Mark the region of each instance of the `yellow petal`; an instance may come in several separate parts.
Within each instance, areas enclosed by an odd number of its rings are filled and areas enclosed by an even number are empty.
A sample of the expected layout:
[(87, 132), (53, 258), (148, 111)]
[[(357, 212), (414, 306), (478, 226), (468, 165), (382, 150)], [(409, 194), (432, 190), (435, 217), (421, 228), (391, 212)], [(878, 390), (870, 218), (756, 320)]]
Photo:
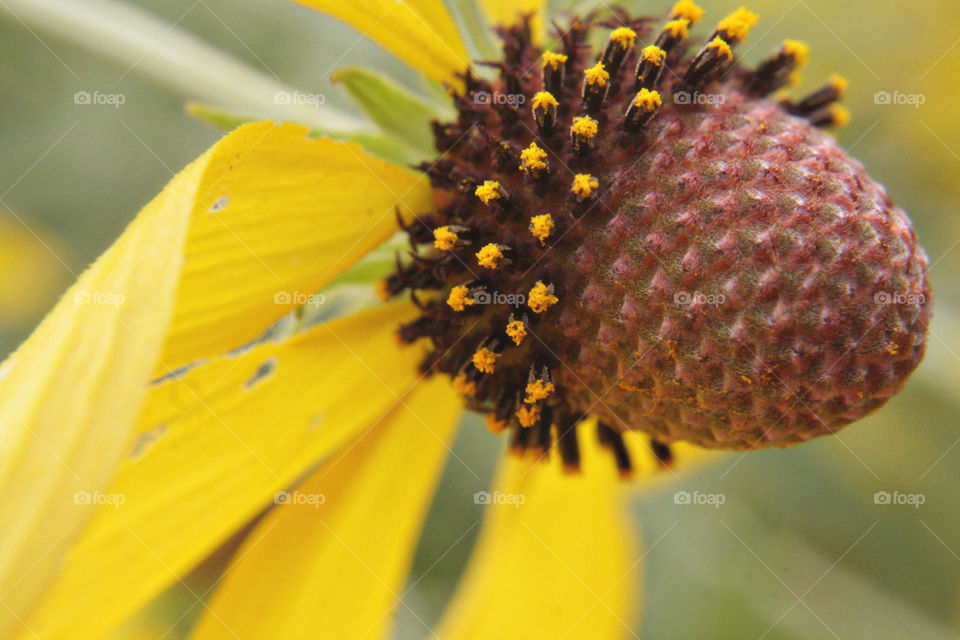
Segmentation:
[(463, 82), (454, 76), (466, 70), (470, 62), (457, 28), (441, 0), (294, 0), (300, 4), (331, 15), (351, 25), (363, 35), (373, 40), (395, 56), (432, 79), (460, 88)]
[(138, 431), (129, 456), (104, 494), (124, 497), (121, 504), (99, 507), (81, 539), (68, 555), (65, 569), (29, 625), (41, 638), (82, 640), (99, 637), (191, 568), (271, 502), (274, 493), (290, 485), (312, 465), (405, 402), (403, 395), (416, 384), (415, 349), (398, 350), (395, 338), (396, 324), (415, 315), (411, 304), (385, 306), (320, 326), (280, 344), (265, 343), (243, 354), (218, 358), (152, 388), (139, 418)]
[(212, 599), (192, 639), (254, 640), (334, 638), (384, 638), (403, 592), (406, 577), (419, 534), (462, 404), (446, 379), (436, 378), (422, 384), (390, 415), (285, 497), (288, 503), (278, 506), (253, 530)]
[[(600, 450), (591, 424), (582, 424), (578, 431), (584, 471), (577, 475), (565, 475), (555, 454), (547, 465), (511, 456), (504, 459), (488, 498), (486, 520), (468, 570), (441, 622), (438, 634), (441, 639), (470, 640), (513, 638), (552, 638), (600, 640), (631, 637), (640, 608), (641, 551), (625, 507), (630, 484), (620, 481), (609, 453)], [(637, 446), (640, 438), (628, 437), (638, 476), (653, 469), (656, 463)]]
[(371, 157), (357, 145), (325, 139), (307, 139), (304, 127), (258, 123), (241, 127), (213, 149), (196, 190), (178, 298), (169, 337), (162, 356), (167, 371), (198, 357), (222, 353), (257, 337), (267, 325), (342, 272), (396, 231), (395, 211), (422, 213), (432, 208), (430, 185), (422, 176)]
[(187, 230), (187, 217), (177, 215), (189, 175), (181, 174), (133, 223), (124, 235), (74, 284), (31, 337), (0, 367), (0, 562), (0, 589), (5, 607), (0, 608), (0, 637), (10, 637), (26, 618), (60, 566), (65, 552), (94, 510), (90, 496), (103, 488), (110, 476), (133, 423), (163, 341), (165, 327), (172, 310), (177, 278), (164, 276), (179, 269), (180, 252)]
[(544, 17), (547, 4), (547, 0), (480, 0), (480, 4), (489, 23), (494, 26), (503, 25), (510, 25), (519, 23), (524, 15), (531, 14), (531, 30), (534, 43), (538, 45), (543, 43), (545, 23)]
[(323, 285), (395, 231), (394, 207), (412, 203), (421, 211), (430, 207), (430, 188), (418, 175), (367, 156), (357, 146), (325, 140), (307, 140), (302, 126), (254, 123), (229, 134), (176, 177), (138, 216), (117, 242), (78, 280), (20, 349), (0, 369), (0, 523), (0, 592), (6, 593), (6, 607), (0, 609), (0, 637), (26, 616), (92, 510), (81, 492), (98, 492), (109, 479), (153, 373), (232, 348), (257, 337), (270, 322), (301, 301), (297, 296)]

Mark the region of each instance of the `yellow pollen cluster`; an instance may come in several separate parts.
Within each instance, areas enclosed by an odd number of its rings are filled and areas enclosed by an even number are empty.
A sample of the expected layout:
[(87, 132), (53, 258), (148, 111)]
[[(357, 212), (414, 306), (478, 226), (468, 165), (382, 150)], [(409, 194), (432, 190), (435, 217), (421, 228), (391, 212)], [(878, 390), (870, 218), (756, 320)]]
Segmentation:
[(593, 66), (585, 71), (585, 75), (587, 84), (602, 87), (606, 86), (609, 79), (609, 73), (606, 71), (602, 62), (598, 62)]
[(644, 88), (637, 93), (633, 101), (633, 105), (646, 111), (651, 112), (662, 105), (662, 100), (659, 92), (648, 90)]
[(491, 269), (498, 269), (500, 262), (503, 258), (503, 254), (501, 250), (496, 244), (490, 243), (481, 248), (476, 254), (477, 259), (480, 266)]
[(783, 52), (788, 56), (793, 59), (794, 63), (798, 68), (804, 66), (808, 63), (810, 50), (808, 45), (801, 41), (787, 39), (782, 42)]
[(547, 398), (554, 393), (555, 387), (553, 383), (539, 379), (537, 379), (532, 382), (528, 383), (525, 390), (526, 394), (525, 403), (531, 404)]
[(538, 239), (543, 246), (546, 240), (553, 231), (555, 224), (549, 212), (531, 217), (529, 229), (532, 235)]
[(842, 76), (833, 73), (828, 80), (828, 84), (836, 90), (841, 97), (845, 94), (848, 87), (848, 80)]
[(573, 118), (571, 129), (572, 133), (573, 133), (587, 139), (591, 139), (598, 133), (598, 122), (589, 116), (578, 116)]
[(690, 24), (696, 24), (702, 17), (705, 13), (703, 9), (690, 0), (681, 0), (674, 5), (671, 16), (675, 18), (684, 18), (689, 20)]
[(559, 302), (559, 298), (551, 293), (550, 288), (541, 281), (538, 281), (530, 291), (527, 302), (530, 309), (538, 314), (542, 314), (550, 307)]
[(706, 46), (710, 49), (718, 50), (719, 55), (728, 59), (732, 59), (733, 55), (730, 46), (719, 36), (717, 36)]
[(672, 37), (686, 39), (689, 35), (689, 27), (691, 23), (687, 18), (680, 18), (667, 22), (664, 26), (663, 31), (669, 32)]
[(522, 150), (520, 155), (521, 159), (520, 169), (536, 171), (542, 170), (547, 168), (546, 158), (548, 154), (533, 141), (528, 148)]
[(515, 414), (521, 426), (529, 428), (536, 424), (540, 417), (540, 407), (536, 405), (532, 406), (523, 406), (515, 412)]
[(610, 40), (617, 43), (623, 49), (628, 49), (634, 45), (637, 35), (635, 31), (627, 27), (621, 27), (614, 30), (610, 33)]
[(848, 125), (851, 119), (851, 115), (849, 110), (841, 105), (834, 104), (830, 106), (830, 110), (833, 122), (836, 127), (843, 127)]
[(542, 56), (543, 66), (556, 70), (559, 64), (564, 64), (568, 61), (568, 56), (564, 54), (560, 54), (549, 51), (545, 51)]
[(455, 311), (460, 312), (464, 311), (465, 307), (475, 304), (475, 300), (469, 296), (469, 290), (467, 286), (463, 285), (459, 285), (452, 288), (447, 300), (447, 304)]
[(552, 107), (558, 107), (558, 103), (555, 97), (549, 91), (540, 91), (535, 94), (532, 100), (532, 108), (535, 110), (540, 110)]
[(484, 347), (473, 353), (472, 362), (476, 369), (482, 373), (491, 374), (495, 371), (495, 362), (500, 356), (496, 353)]
[(489, 431), (495, 435), (501, 434), (508, 426), (507, 422), (498, 418), (493, 414), (488, 414), (484, 420)]
[(651, 45), (641, 49), (641, 55), (642, 59), (652, 62), (658, 65), (662, 63), (666, 56), (666, 52), (655, 45)]
[(481, 185), (476, 187), (475, 194), (486, 206), (488, 204), (493, 200), (501, 198), (501, 192), (502, 188), (499, 182), (495, 181), (487, 180)]
[(453, 383), (454, 389), (460, 396), (473, 396), (476, 392), (476, 384), (473, 382), (468, 380), (464, 374), (460, 374), (454, 378)]
[(751, 29), (758, 20), (759, 16), (743, 7), (741, 7), (720, 21), (716, 30), (727, 33), (731, 37), (740, 41), (745, 40)]
[(526, 325), (521, 321), (516, 320), (509, 322), (505, 330), (506, 334), (510, 337), (517, 346), (520, 346), (527, 334)]
[(599, 183), (598, 179), (589, 174), (576, 174), (573, 181), (571, 191), (581, 200), (591, 197), (594, 191), (599, 187)]
[(441, 250), (446, 251), (452, 250), (455, 246), (459, 238), (457, 234), (451, 231), (447, 225), (434, 229), (433, 234), (435, 239), (434, 243), (434, 247)]

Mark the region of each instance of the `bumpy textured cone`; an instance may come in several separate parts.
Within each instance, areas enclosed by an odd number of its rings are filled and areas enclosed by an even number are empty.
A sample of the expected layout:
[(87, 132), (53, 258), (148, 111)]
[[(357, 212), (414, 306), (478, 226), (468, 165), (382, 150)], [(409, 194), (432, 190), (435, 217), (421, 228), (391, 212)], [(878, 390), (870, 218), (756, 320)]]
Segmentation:
[[(575, 20), (555, 52), (535, 50), (524, 27), (504, 31), (505, 51), (499, 82), (487, 83), (467, 75), (467, 94), (455, 97), (459, 120), (435, 126), (439, 159), (423, 166), (438, 193), (439, 213), (407, 227), (414, 250), (383, 287), (389, 296), (411, 289), (424, 315), (399, 331), (405, 341), (429, 337), (432, 347), (423, 369), (450, 374), (473, 408), (488, 413), (492, 430), (512, 429), (514, 449), (548, 451), (555, 443), (568, 466), (576, 467), (576, 442), (569, 439), (572, 425), (589, 414), (600, 417), (600, 436), (627, 472), (620, 432), (641, 429), (655, 438), (657, 454), (670, 458), (662, 443), (683, 440), (714, 448), (785, 446), (834, 431), (876, 409), (899, 390), (922, 357), (932, 307), (926, 273), (927, 261), (907, 218), (872, 178), (818, 127), (844, 124), (846, 113), (835, 104), (846, 88), (838, 77), (798, 102), (770, 98), (808, 58), (805, 44), (789, 40), (754, 70), (735, 61), (732, 49), (746, 37), (757, 16), (741, 9), (723, 19), (698, 52), (687, 55), (689, 32), (702, 13), (692, 2), (679, 2), (660, 31), (649, 34), (648, 21), (617, 13), (610, 21)], [(587, 36), (601, 29), (610, 36), (605, 48), (591, 54)]]

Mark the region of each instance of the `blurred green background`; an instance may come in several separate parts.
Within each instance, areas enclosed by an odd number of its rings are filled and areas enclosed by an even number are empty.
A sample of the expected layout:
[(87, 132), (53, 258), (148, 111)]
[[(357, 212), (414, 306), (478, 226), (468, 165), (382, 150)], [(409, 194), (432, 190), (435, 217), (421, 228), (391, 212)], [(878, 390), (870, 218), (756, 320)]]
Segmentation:
[[(636, 632), (642, 638), (957, 638), (960, 634), (960, 343), (957, 278), (960, 271), (960, 224), (955, 205), (960, 195), (960, 120), (956, 101), (960, 76), (960, 5), (953, 0), (842, 2), (835, 0), (756, 0), (749, 5), (762, 19), (740, 54), (756, 62), (786, 37), (803, 39), (813, 47), (801, 92), (836, 71), (852, 81), (847, 99), (854, 121), (837, 136), (911, 215), (929, 256), (937, 308), (927, 358), (906, 389), (879, 413), (833, 436), (790, 450), (731, 455), (658, 491), (639, 496), (634, 510), (647, 544), (644, 617)], [(14, 349), (79, 272), (107, 246), (174, 173), (208, 147), (220, 134), (183, 113), (184, 96), (159, 86), (124, 66), (101, 60), (84, 49), (0, 10), (0, 349), (5, 354)], [(328, 104), (349, 107), (349, 100), (329, 83), (332, 70), (354, 64), (379, 69), (415, 87), (417, 76), (349, 28), (284, 0), (141, 0), (134, 3), (259, 69), (307, 92), (324, 94)], [(427, 624), (438, 617), (474, 542), (482, 512), (470, 496), (487, 485), (501, 444), (469, 417), (455, 450), (482, 477), (478, 479), (454, 462), (447, 470), (417, 556), (407, 605)], [(142, 622), (163, 632), (215, 577), (222, 563), (215, 558), (150, 608)], [(674, 504), (673, 491), (722, 493), (726, 500), (719, 508)], [(123, 106), (73, 104), (75, 91), (124, 94)], [(876, 491), (923, 495), (921, 506), (874, 504)], [(882, 91), (924, 96), (922, 106), (877, 104), (873, 96)], [(411, 613), (398, 613), (398, 637), (424, 637), (425, 628)], [(704, 0), (709, 22), (735, 8), (734, 3)], [(655, 14), (671, 2), (623, 3)], [(193, 615), (186, 615), (165, 637), (186, 633)]]

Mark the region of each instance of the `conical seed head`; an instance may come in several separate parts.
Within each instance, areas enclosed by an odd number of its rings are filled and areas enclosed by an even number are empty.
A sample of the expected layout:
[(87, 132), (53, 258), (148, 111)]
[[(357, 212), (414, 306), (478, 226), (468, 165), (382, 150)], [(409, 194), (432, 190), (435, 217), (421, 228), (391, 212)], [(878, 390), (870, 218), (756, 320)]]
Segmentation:
[(767, 100), (753, 100), (734, 90), (715, 95), (716, 106), (705, 110), (665, 109), (652, 126), (650, 150), (637, 163), (623, 167), (609, 199), (614, 215), (594, 227), (565, 261), (575, 279), (568, 287), (577, 302), (565, 307), (560, 322), (568, 350), (561, 357), (570, 365), (556, 372), (572, 403), (600, 415), (611, 424), (648, 431), (664, 441), (687, 440), (709, 447), (748, 448), (791, 444), (834, 431), (877, 408), (898, 391), (922, 358), (932, 307), (924, 253), (905, 213), (894, 205), (881, 187), (829, 137)]

